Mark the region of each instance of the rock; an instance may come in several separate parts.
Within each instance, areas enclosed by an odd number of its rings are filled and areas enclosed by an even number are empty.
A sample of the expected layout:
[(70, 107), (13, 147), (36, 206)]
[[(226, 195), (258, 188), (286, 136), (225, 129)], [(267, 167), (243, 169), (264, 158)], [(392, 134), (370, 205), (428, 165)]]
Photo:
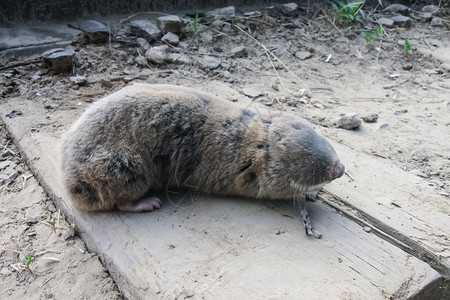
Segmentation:
[(80, 23), (79, 24), (79, 29), (83, 31), (85, 34), (87, 41), (93, 43), (103, 43), (108, 41), (109, 37), (109, 28), (104, 24), (100, 22), (93, 20), (87, 20)]
[(162, 41), (171, 45), (178, 45), (179, 43), (179, 39), (178, 35), (175, 34), (171, 32), (167, 32), (162, 38), (161, 41)]
[(9, 183), (12, 181), (19, 175), (17, 171), (15, 170), (16, 164), (12, 162), (10, 163), (12, 164), (2, 170), (0, 174), (0, 186), (3, 186), (1, 185)]
[(381, 130), (389, 127), (389, 124), (387, 123), (380, 123), (382, 124), (378, 125), (378, 129), (376, 130)]
[(220, 60), (214, 57), (210, 56), (204, 56), (200, 63), (200, 67), (203, 69), (210, 69), (210, 70), (218, 68), (221, 62)]
[(412, 10), (408, 7), (404, 5), (400, 4), (392, 4), (388, 6), (381, 12), (386, 13), (390, 13), (395, 14), (399, 13), (404, 15), (408, 15), (411, 11)]
[(301, 60), (305, 60), (312, 57), (312, 53), (308, 51), (299, 51), (295, 53), (295, 56)]
[(431, 21), (430, 25), (435, 27), (439, 27), (443, 26), (443, 19), (442, 19), (438, 17), (433, 17)]
[(384, 27), (385, 27), (389, 28), (394, 26), (394, 22), (393, 20), (388, 18), (383, 17), (378, 20), (380, 25)]
[(26, 209), (25, 214), (25, 222), (29, 224), (36, 223), (40, 221), (44, 216), (45, 218), (46, 213), (42, 207), (38, 204), (34, 204), (32, 205)]
[(75, 235), (75, 231), (73, 227), (72, 226), (70, 227), (62, 233), (62, 236), (64, 240), (67, 240), (74, 237)]
[(231, 6), (227, 7), (215, 9), (211, 11), (206, 12), (205, 17), (211, 20), (228, 20), (234, 17), (235, 17), (235, 8), (234, 6)]
[(361, 124), (361, 119), (358, 114), (354, 113), (349, 113), (343, 116), (342, 116), (335, 120), (335, 123), (336, 127), (350, 130), (353, 129), (357, 129)]
[(46, 51), (41, 55), (45, 63), (49, 65), (50, 69), (56, 72), (60, 72), (71, 71), (73, 63), (73, 59), (75, 52), (73, 47), (67, 47), (66, 49), (58, 48), (53, 49)]
[(169, 16), (164, 16), (160, 17), (157, 19), (157, 23), (162, 32), (165, 33), (171, 32), (176, 34), (180, 34), (182, 31), (182, 24), (181, 20), (178, 16), (174, 15), (167, 15)]
[(106, 88), (112, 88), (114, 85), (111, 80), (107, 79), (101, 79), (100, 82), (101, 85)]
[(439, 10), (439, 7), (435, 5), (427, 5), (423, 7), (422, 6), (421, 12), (424, 13), (434, 14), (435, 13)]
[(168, 47), (167, 45), (164, 45), (160, 46), (156, 46), (151, 48), (146, 52), (146, 56), (149, 61), (158, 64), (163, 64), (167, 57), (167, 53)]
[(227, 33), (231, 32), (231, 25), (230, 23), (219, 20), (217, 20), (213, 22), (211, 26), (215, 29), (223, 32)]
[(136, 39), (137, 44), (144, 50), (147, 51), (151, 47), (149, 42), (145, 39), (140, 37)]
[(238, 46), (231, 49), (231, 57), (243, 57), (247, 56), (247, 51), (245, 46)]
[(167, 56), (166, 60), (168, 63), (183, 64), (191, 64), (191, 61), (186, 55), (177, 53), (171, 53)]
[(450, 64), (446, 63), (443, 63), (440, 65), (441, 69), (442, 69), (447, 72), (450, 72)]
[(157, 41), (155, 40), (160, 40), (161, 36), (161, 31), (157, 25), (151, 21), (147, 20), (135, 20), (130, 22), (130, 30), (131, 28), (133, 34), (139, 37), (141, 37), (145, 39), (150, 42)]
[(394, 21), (394, 25), (398, 27), (406, 28), (410, 28), (411, 27), (412, 19), (408, 17), (400, 15), (390, 18)]
[(403, 65), (402, 68), (403, 70), (410, 71), (413, 69), (413, 65), (411, 64), (406, 64), (408, 65)]
[(371, 231), (371, 227), (367, 226), (364, 226), (363, 229), (364, 231), (369, 233)]
[(377, 122), (378, 118), (378, 114), (374, 113), (371, 113), (363, 117), (363, 120), (368, 123), (373, 123)]
[(278, 8), (281, 12), (283, 14), (287, 16), (292, 16), (296, 14), (297, 12), (298, 6), (296, 3), (290, 2), (292, 3), (283, 4), (279, 5)]
[(134, 62), (138, 65), (142, 67), (146, 67), (148, 66), (147, 59), (146, 57), (142, 56), (138, 56), (134, 58)]
[(261, 91), (253, 88), (243, 88), (242, 91), (244, 94), (245, 95), (252, 98), (256, 98), (265, 94)]
[(75, 85), (80, 85), (78, 86), (85, 85), (87, 83), (87, 79), (86, 76), (83, 76), (77, 75), (69, 78), (70, 82)]

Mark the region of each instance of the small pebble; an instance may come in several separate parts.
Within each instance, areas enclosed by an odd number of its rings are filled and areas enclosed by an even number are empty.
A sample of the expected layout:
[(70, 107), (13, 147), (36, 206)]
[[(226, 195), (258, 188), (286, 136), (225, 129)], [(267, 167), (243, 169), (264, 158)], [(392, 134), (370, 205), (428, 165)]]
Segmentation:
[(343, 116), (342, 116), (335, 120), (336, 127), (350, 130), (359, 128), (361, 124), (361, 119), (358, 114), (354, 113), (349, 113)]
[(62, 233), (63, 239), (66, 240), (67, 240), (75, 236), (75, 231), (73, 227), (70, 227)]
[(378, 118), (378, 114), (374, 113), (371, 113), (363, 117), (363, 120), (368, 123), (373, 123), (377, 122)]
[(72, 76), (68, 79), (70, 80), (72, 84), (81, 86), (86, 84), (87, 83), (87, 79), (86, 76), (76, 75), (77, 76)]
[(247, 56), (247, 50), (245, 46), (238, 46), (231, 49), (231, 57), (243, 57)]
[(38, 222), (44, 217), (46, 213), (42, 207), (38, 204), (34, 204), (32, 205), (26, 209), (25, 214), (25, 222), (29, 224), (37, 223)]
[(371, 231), (371, 227), (367, 226), (364, 226), (363, 229), (365, 232), (370, 232)]
[(263, 95), (263, 93), (259, 90), (252, 88), (243, 88), (242, 91), (244, 94), (245, 95), (252, 98), (255, 98)]

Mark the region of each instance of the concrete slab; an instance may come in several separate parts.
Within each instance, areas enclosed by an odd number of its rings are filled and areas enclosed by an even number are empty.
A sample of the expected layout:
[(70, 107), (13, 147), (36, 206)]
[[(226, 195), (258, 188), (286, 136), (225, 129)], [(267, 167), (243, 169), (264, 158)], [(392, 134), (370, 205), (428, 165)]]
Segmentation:
[[(433, 295), (442, 276), (427, 264), (374, 234), (363, 230), (362, 226), (342, 216), (340, 212), (320, 203), (312, 204), (310, 210), (315, 227), (325, 235), (322, 240), (311, 239), (305, 236), (298, 214), (289, 202), (263, 202), (246, 199), (216, 198), (193, 195), (163, 197), (164, 207), (160, 210), (147, 214), (132, 214), (117, 212), (90, 214), (81, 213), (73, 207), (60, 183), (58, 148), (61, 135), (82, 110), (56, 110), (51, 113), (29, 100), (21, 99), (10, 99), (0, 105), (1, 116), (30, 166), (50, 195), (77, 225), (80, 233), (90, 249), (99, 253), (125, 296), (131, 298), (172, 298), (177, 296), (226, 299), (233, 298), (258, 299), (262, 298), (349, 299), (405, 299), (426, 294)], [(5, 113), (18, 108), (23, 114), (12, 119), (4, 118)], [(357, 152), (349, 156), (338, 149), (344, 162), (358, 156)], [(335, 192), (342, 199), (346, 199), (343, 188)], [(367, 186), (357, 186), (356, 191), (367, 190)], [(359, 166), (365, 166), (358, 160)]]

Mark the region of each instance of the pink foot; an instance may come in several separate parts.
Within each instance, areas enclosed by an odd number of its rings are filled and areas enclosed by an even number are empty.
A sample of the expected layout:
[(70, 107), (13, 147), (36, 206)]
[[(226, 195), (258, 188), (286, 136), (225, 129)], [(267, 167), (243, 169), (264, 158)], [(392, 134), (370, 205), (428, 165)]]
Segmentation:
[(148, 197), (150, 198), (145, 198), (136, 203), (137, 202), (118, 206), (119, 210), (123, 211), (132, 212), (145, 212), (152, 211), (156, 209), (160, 208), (162, 203), (160, 199), (156, 197)]

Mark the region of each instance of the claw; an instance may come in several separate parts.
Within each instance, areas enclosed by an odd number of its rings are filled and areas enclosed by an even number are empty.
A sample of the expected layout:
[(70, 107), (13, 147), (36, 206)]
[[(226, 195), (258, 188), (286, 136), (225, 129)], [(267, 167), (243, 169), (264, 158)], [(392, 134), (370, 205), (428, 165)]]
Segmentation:
[(155, 210), (153, 209), (158, 209), (161, 207), (162, 203), (160, 199), (156, 197), (148, 197), (150, 198), (145, 198), (136, 203), (137, 202), (118, 206), (119, 210), (123, 211), (132, 212), (147, 212)]

